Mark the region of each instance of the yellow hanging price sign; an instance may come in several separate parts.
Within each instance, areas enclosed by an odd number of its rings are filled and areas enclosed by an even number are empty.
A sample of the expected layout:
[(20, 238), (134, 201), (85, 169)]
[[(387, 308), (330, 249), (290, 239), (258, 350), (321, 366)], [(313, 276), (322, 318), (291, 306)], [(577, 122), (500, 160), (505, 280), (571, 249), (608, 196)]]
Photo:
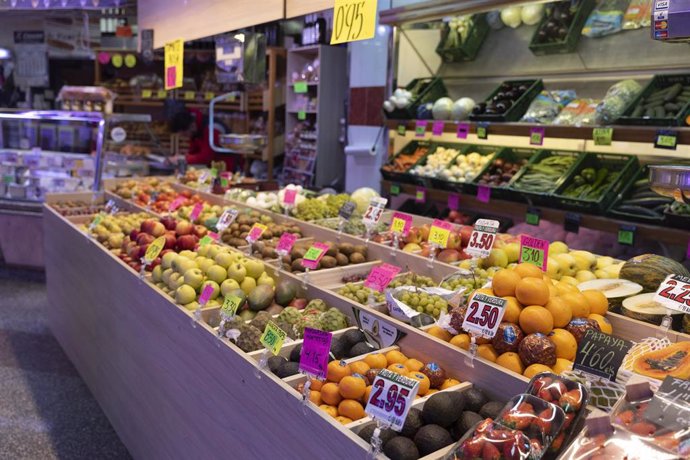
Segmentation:
[(146, 251), (144, 258), (149, 263), (155, 260), (158, 256), (164, 247), (167, 239), (163, 236), (154, 240), (149, 246)]
[(285, 338), (287, 334), (274, 323), (271, 321), (269, 321), (260, 339), (261, 344), (263, 345), (275, 355), (278, 355), (283, 344)]
[(406, 222), (402, 219), (395, 217), (394, 217), (392, 221), (391, 228), (392, 232), (400, 234), (402, 234), (405, 228), (406, 224)]
[(223, 303), (221, 307), (221, 312), (229, 318), (235, 316), (236, 313), (242, 302), (242, 299), (238, 297), (230, 295), (226, 295)]
[(452, 226), (449, 222), (442, 221), (435, 219), (431, 227), (428, 238), (429, 243), (446, 249)]
[(330, 45), (368, 39), (373, 38), (376, 32), (377, 8), (377, 0), (335, 0), (334, 10), (333, 29)]
[(181, 38), (165, 44), (164, 51), (164, 75), (165, 89), (168, 90), (182, 87), (183, 83), (183, 66), (184, 42)]

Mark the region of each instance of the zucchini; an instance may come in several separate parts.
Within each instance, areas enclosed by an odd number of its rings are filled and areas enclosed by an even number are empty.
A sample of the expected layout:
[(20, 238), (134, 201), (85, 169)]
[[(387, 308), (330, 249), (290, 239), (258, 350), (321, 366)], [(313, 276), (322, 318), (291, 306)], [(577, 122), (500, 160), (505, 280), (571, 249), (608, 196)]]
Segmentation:
[(646, 191), (638, 192), (634, 193), (629, 199), (654, 198), (658, 198), (660, 197), (657, 193), (650, 190), (644, 190)]
[(663, 105), (663, 107), (668, 111), (672, 111), (674, 112), (680, 109), (680, 106), (677, 104), (669, 102), (668, 102)]
[(644, 111), (644, 107), (642, 105), (638, 105), (635, 109), (630, 116), (634, 118), (637, 118), (643, 115)]
[(656, 198), (652, 197), (646, 198), (640, 198), (624, 200), (622, 203), (624, 205), (628, 205), (644, 207), (651, 208), (662, 204), (666, 204), (671, 203), (672, 199), (664, 197), (660, 197)]
[(646, 118), (650, 118), (654, 117), (655, 111), (653, 108), (648, 108), (645, 110), (644, 117)]
[(668, 91), (664, 98), (664, 102), (670, 102), (672, 101), (681, 94), (683, 90), (683, 86), (679, 83), (676, 83), (668, 89)]
[(663, 106), (659, 106), (654, 108), (654, 118), (665, 118), (666, 114), (666, 112)]
[(616, 208), (616, 211), (626, 213), (637, 215), (640, 215), (653, 218), (663, 218), (660, 214), (649, 209), (643, 207), (631, 205), (621, 205)]

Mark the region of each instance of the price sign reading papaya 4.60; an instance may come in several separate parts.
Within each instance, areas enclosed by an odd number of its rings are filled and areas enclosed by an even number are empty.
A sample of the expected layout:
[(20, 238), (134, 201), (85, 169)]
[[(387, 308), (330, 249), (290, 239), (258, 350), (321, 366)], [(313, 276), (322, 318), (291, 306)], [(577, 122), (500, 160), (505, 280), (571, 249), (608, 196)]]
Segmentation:
[(498, 221), (486, 219), (478, 219), (475, 223), (473, 229), (467, 248), (465, 250), (466, 253), (474, 257), (484, 258), (489, 256), (495, 240), (495, 236), (500, 225)]
[(377, 375), (373, 383), (369, 399), (365, 408), (365, 412), (373, 418), (387, 425), (390, 424), (392, 429), (398, 431), (402, 429), (412, 403), (415, 398), (419, 388), (419, 381), (403, 376), (386, 369), (382, 369)]
[(333, 30), (330, 45), (373, 38), (376, 30), (377, 4), (377, 0), (335, 0), (333, 20)]

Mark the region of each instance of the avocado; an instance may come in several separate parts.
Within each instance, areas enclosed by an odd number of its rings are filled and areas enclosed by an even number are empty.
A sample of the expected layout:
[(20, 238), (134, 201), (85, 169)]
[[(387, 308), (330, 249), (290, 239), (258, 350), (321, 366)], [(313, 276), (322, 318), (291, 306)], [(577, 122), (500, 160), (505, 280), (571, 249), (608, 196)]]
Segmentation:
[(290, 361), (299, 363), (301, 353), (302, 345), (303, 344), (298, 344), (291, 350), (289, 359)]
[(418, 431), (424, 424), (422, 416), (422, 411), (416, 408), (410, 408), (408, 415), (400, 432), (401, 435), (412, 439)]
[(374, 351), (374, 348), (370, 346), (367, 342), (360, 342), (351, 347), (348, 352), (348, 357), (353, 357), (357, 356)]
[(275, 292), (275, 302), (284, 307), (288, 305), (297, 295), (297, 285), (290, 281), (280, 281), (276, 287)]
[(331, 359), (340, 360), (346, 357), (346, 353), (348, 349), (346, 342), (342, 338), (338, 337), (332, 337), (330, 349), (330, 354), (332, 355)]
[(452, 403), (452, 409), (459, 415), (464, 409), (466, 403), (464, 394), (460, 392), (453, 391), (449, 391), (448, 394), (451, 399)]
[(425, 456), (434, 452), (453, 443), (453, 439), (448, 431), (444, 428), (435, 424), (430, 424), (424, 426), (418, 430), (414, 438), (414, 443), (417, 447), (421, 456)]
[(415, 460), (420, 457), (420, 453), (417, 447), (413, 441), (403, 436), (396, 436), (386, 443), (383, 448), (384, 454), (392, 460)]
[(480, 410), (479, 415), (484, 418), (490, 418), (495, 419), (499, 414), (503, 408), (504, 404), (499, 402), (491, 401), (484, 404)]
[(443, 427), (447, 427), (451, 425), (456, 421), (460, 414), (461, 413), (453, 409), (453, 399), (448, 393), (450, 392), (439, 392), (432, 395), (425, 403), (422, 412), (423, 418), (426, 424), (435, 424)]
[(351, 329), (344, 332), (341, 337), (343, 338), (350, 347), (360, 342), (365, 341), (365, 335), (361, 330), (357, 329)]
[(487, 402), (487, 398), (482, 391), (474, 387), (464, 392), (466, 400), (466, 409), (478, 413), (481, 409), (483, 405)]
[(250, 310), (255, 311), (260, 311), (265, 309), (269, 307), (273, 301), (273, 287), (268, 285), (259, 285), (251, 291), (247, 298), (247, 302)]
[(271, 356), (268, 360), (267, 362), (268, 366), (272, 373), (276, 374), (278, 370), (283, 364), (287, 362), (287, 361), (284, 357), (280, 356)]
[(299, 363), (295, 362), (287, 361), (281, 365), (276, 374), (280, 379), (285, 378), (297, 374), (299, 371)]
[(454, 438), (458, 440), (464, 436), (466, 432), (473, 428), (476, 424), (485, 419), (477, 413), (470, 411), (464, 411), (454, 425), (453, 430), (452, 428)]
[[(376, 423), (370, 423), (363, 428), (359, 431), (358, 435), (368, 443), (371, 443), (371, 438), (376, 428)], [(389, 441), (394, 438), (397, 434), (394, 430), (390, 429), (382, 429), (379, 437), (384, 445)]]

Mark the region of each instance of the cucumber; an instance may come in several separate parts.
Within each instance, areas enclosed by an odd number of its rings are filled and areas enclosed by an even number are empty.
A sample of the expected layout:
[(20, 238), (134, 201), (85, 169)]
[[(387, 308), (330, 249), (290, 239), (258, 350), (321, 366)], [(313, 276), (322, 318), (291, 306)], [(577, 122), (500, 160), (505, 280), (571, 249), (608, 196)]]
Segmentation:
[(670, 102), (672, 101), (681, 94), (683, 90), (683, 87), (680, 83), (676, 83), (668, 89), (668, 91), (664, 98), (665, 103), (666, 102)]
[(629, 196), (629, 200), (633, 200), (647, 198), (659, 198), (659, 196), (657, 193), (650, 190), (644, 190), (646, 191), (636, 192), (630, 197)]
[(666, 112), (663, 106), (659, 106), (655, 108), (654, 109), (654, 117), (657, 118), (665, 118), (666, 114)]
[(646, 118), (650, 118), (654, 117), (655, 111), (653, 108), (648, 108), (645, 110), (644, 117)]
[(669, 102), (668, 102), (663, 105), (663, 107), (668, 111), (674, 111), (674, 112), (680, 109), (680, 106), (677, 104)]
[(616, 208), (616, 211), (637, 215), (640, 215), (653, 218), (661, 218), (662, 216), (658, 213), (643, 207), (631, 205), (621, 205)]
[(638, 118), (643, 115), (644, 111), (644, 107), (642, 105), (638, 105), (635, 109), (630, 116), (634, 118)]
[(620, 204), (626, 205), (639, 206), (643, 207), (650, 208), (663, 204), (671, 203), (672, 199), (661, 197), (656, 198), (652, 197), (646, 198), (640, 198), (625, 200)]

